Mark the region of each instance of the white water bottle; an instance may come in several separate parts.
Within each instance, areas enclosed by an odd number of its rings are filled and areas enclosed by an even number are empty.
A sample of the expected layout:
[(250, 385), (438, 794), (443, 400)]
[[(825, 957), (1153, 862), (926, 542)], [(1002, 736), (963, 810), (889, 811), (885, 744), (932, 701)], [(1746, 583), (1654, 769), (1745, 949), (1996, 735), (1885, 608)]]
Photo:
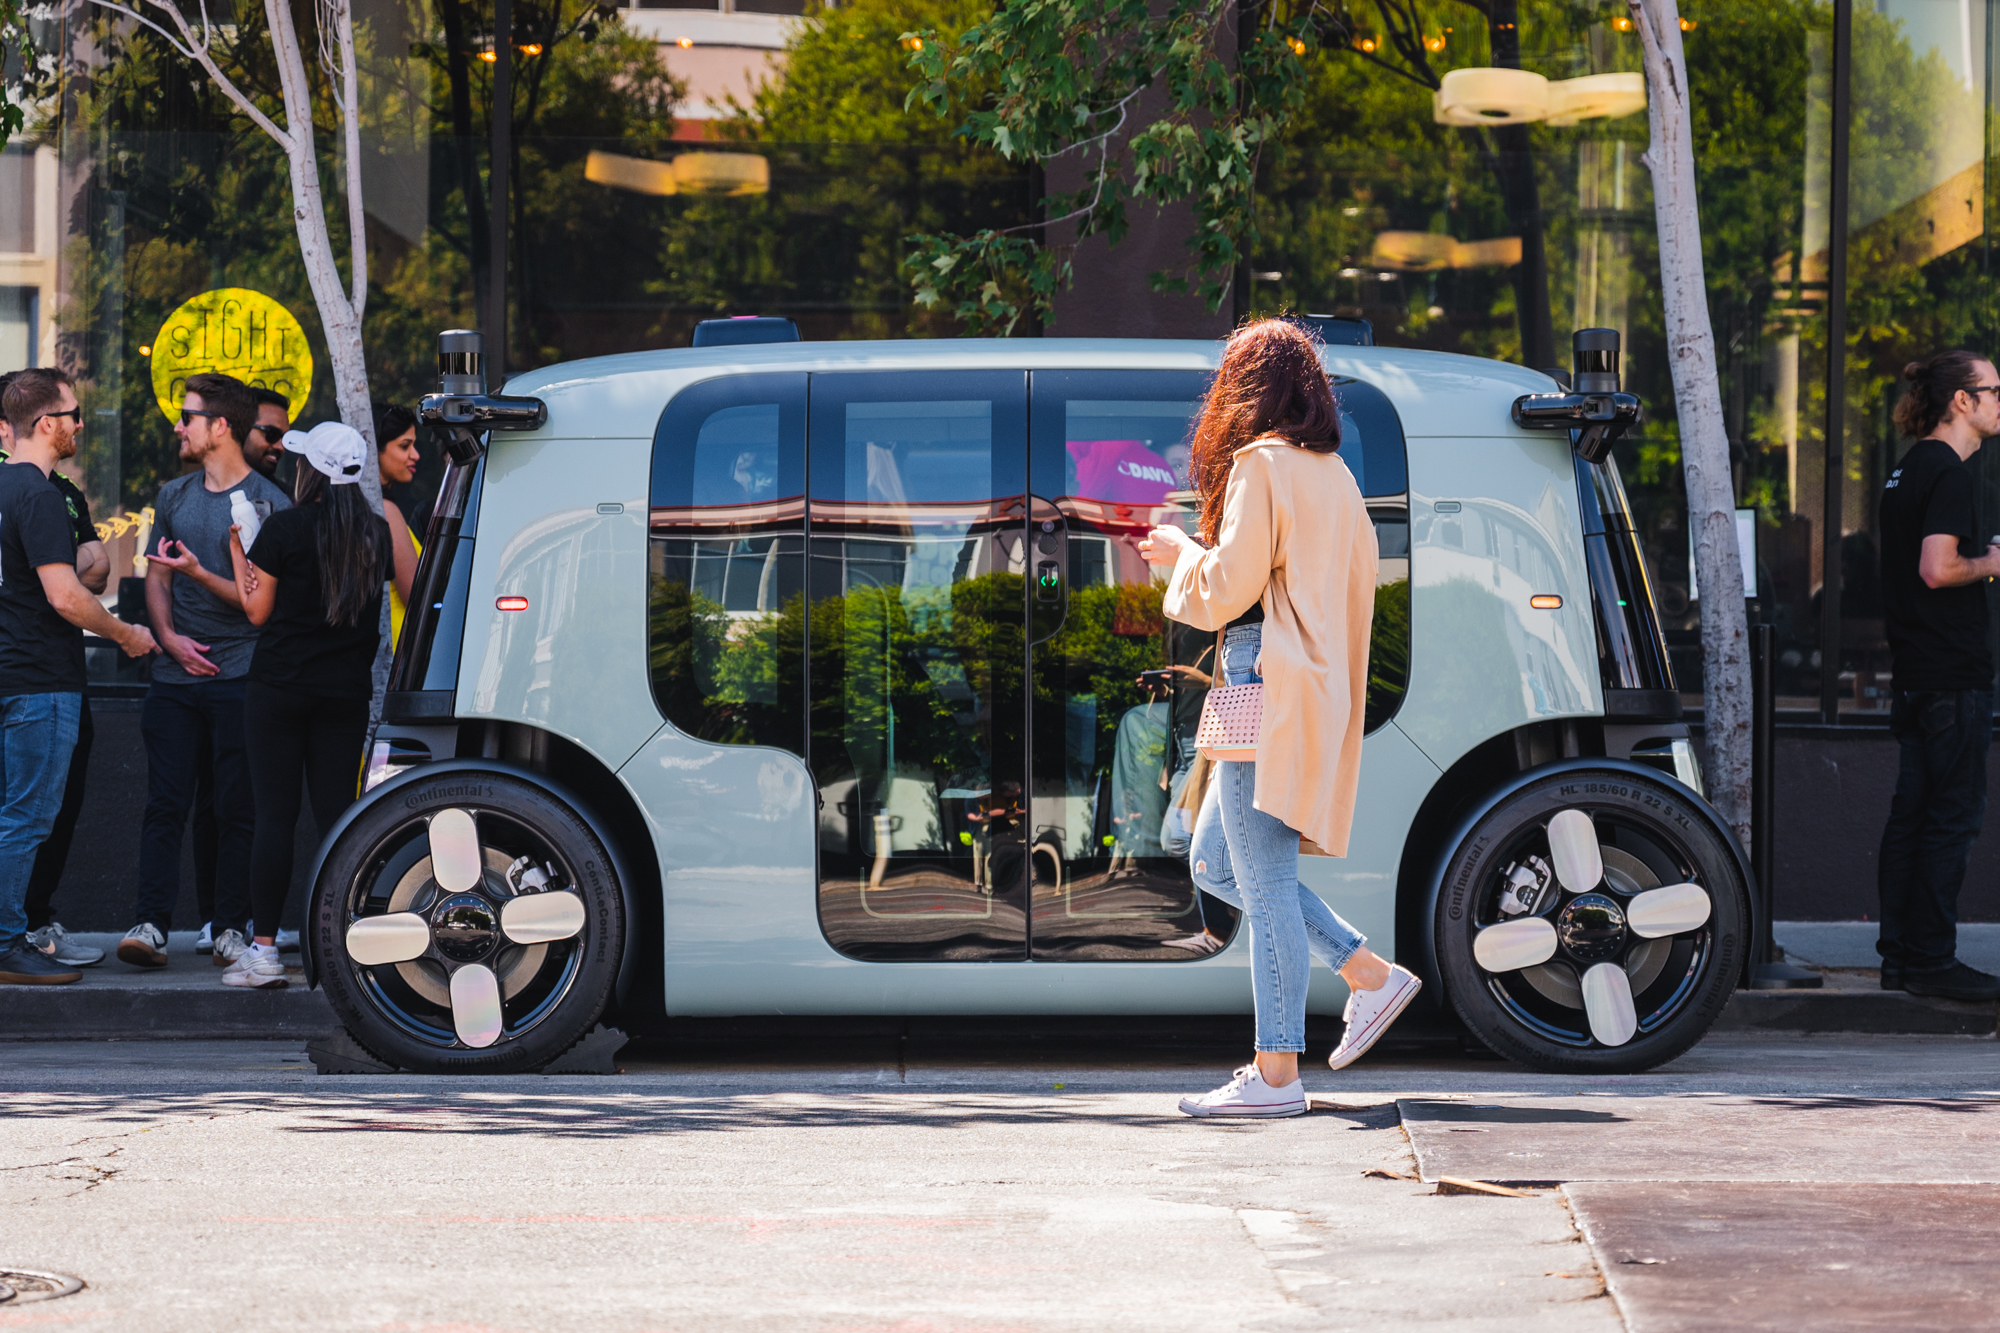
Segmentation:
[(230, 512), (233, 523), (240, 529), (239, 537), (246, 554), (254, 543), (260, 527), (261, 521), (254, 505), (242, 489), (231, 492)]

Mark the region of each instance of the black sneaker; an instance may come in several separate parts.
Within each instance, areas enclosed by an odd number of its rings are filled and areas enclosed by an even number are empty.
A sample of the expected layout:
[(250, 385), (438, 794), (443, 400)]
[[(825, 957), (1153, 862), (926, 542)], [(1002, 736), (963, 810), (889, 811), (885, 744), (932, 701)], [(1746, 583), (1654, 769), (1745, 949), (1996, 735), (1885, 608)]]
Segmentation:
[(82, 972), (60, 963), (41, 950), (34, 947), (24, 939), (17, 939), (7, 951), (0, 954), (0, 985), (63, 985), (80, 981)]
[(1886, 991), (1901, 991), (1906, 989), (1903, 965), (1885, 960), (1881, 963), (1880, 976), (1881, 988)]
[(1955, 960), (1945, 968), (1934, 971), (1904, 973), (1904, 989), (1915, 995), (1971, 1002), (1992, 1002), (2000, 999), (2000, 979)]

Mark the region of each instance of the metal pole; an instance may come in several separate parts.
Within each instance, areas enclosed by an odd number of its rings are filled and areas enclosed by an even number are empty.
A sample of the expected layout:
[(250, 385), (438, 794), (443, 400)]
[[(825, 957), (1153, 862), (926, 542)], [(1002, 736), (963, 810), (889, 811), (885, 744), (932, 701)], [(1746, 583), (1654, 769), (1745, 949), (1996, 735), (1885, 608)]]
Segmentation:
[(489, 294), (486, 333), (484, 339), (488, 383), (498, 392), (504, 387), (507, 371), (508, 332), (509, 204), (510, 199), (512, 71), (511, 0), (495, 0), (494, 31), (494, 72), (491, 123), (489, 234)]
[(1844, 519), (1842, 496), (1845, 461), (1845, 364), (1851, 78), (1852, 0), (1835, 0), (1833, 30), (1827, 293), (1827, 401), (1826, 405), (1820, 655), (1822, 720), (1829, 724), (1838, 723), (1841, 608), (1841, 553)]
[(1775, 913), (1775, 632), (1768, 622), (1752, 627), (1753, 721), (1752, 865), (1759, 910), (1758, 930), (1750, 951), (1750, 989), (1817, 989), (1823, 985), (1822, 975), (1777, 960), (1773, 928)]

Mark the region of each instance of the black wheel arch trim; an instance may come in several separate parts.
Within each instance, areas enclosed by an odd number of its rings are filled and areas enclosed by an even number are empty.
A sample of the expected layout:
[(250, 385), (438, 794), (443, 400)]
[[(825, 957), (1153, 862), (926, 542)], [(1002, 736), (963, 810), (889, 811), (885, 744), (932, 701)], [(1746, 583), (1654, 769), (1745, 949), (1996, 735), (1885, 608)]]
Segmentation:
[[(477, 757), (459, 757), (418, 765), (399, 772), (353, 803), (323, 838), (316, 852), (308, 885), (308, 905), (332, 848), (352, 824), (373, 806), (419, 780), (459, 773), (475, 773), (508, 777), (537, 787), (567, 807), (607, 849), (618, 883), (628, 926), (614, 990), (615, 1002), (625, 1001), (636, 966), (639, 937), (635, 882), (618, 839), (614, 838), (603, 820), (565, 784), (535, 770), (504, 761)], [(301, 960), (308, 988), (317, 988), (319, 979), (313, 929), (300, 931)]]
[(1655, 787), (1667, 789), (1705, 818), (1733, 855), (1746, 891), (1746, 911), (1751, 933), (1743, 951), (1745, 977), (1755, 950), (1747, 944), (1760, 938), (1765, 925), (1759, 918), (1759, 897), (1748, 858), (1731, 829), (1703, 796), (1647, 765), (1604, 757), (1583, 756), (1555, 761), (1517, 773), (1487, 792), (1454, 826), (1423, 877), (1422, 913), (1416, 919), (1424, 924), (1414, 941), (1397, 940), (1399, 960), (1412, 955), (1418, 975), (1443, 998), (1442, 974), (1436, 954), (1434, 925), (1448, 865), (1482, 819), (1530, 785), (1569, 773), (1606, 773), (1629, 777)]

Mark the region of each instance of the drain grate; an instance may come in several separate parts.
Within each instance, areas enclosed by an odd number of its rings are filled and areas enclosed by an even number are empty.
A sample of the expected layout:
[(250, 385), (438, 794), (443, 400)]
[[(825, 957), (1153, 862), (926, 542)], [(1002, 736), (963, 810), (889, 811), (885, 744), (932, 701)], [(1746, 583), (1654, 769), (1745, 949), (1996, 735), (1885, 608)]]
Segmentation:
[(54, 1299), (70, 1295), (82, 1289), (85, 1283), (80, 1279), (60, 1274), (41, 1271), (0, 1267), (0, 1305), (14, 1305)]

